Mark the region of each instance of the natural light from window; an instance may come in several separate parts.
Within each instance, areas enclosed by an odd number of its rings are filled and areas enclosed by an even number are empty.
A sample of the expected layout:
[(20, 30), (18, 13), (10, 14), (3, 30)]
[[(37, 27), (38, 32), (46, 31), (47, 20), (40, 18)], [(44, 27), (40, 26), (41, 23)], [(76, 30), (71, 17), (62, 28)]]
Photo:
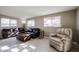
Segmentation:
[(26, 49), (24, 49), (20, 52), (28, 52), (30, 50)]
[(11, 52), (18, 52), (21, 51), (17, 48), (13, 48), (12, 47)]
[(1, 19), (1, 27), (8, 27), (13, 26), (17, 26), (17, 21), (14, 19), (2, 18)]
[(33, 49), (36, 49), (36, 47), (32, 45), (28, 46)]
[(35, 25), (35, 21), (33, 20), (28, 20), (27, 23), (27, 27), (34, 27)]
[(2, 51), (10, 49), (10, 46), (9, 48), (6, 44), (6, 46), (4, 46), (0, 48)]
[(1, 18), (1, 27), (9, 27), (9, 19), (5, 18)]
[(25, 48), (29, 45), (24, 44), (20, 44), (20, 47), (21, 45), (24, 49)]
[(45, 17), (44, 20), (44, 27), (61, 27), (61, 17), (60, 16), (56, 16), (54, 17)]
[(45, 17), (44, 20), (44, 27), (51, 27), (52, 25), (51, 21), (52, 23), (51, 17)]
[(17, 21), (15, 20), (10, 20), (10, 26), (17, 26)]
[(52, 26), (55, 27), (61, 27), (61, 17), (59, 16), (55, 16), (57, 17), (52, 17)]

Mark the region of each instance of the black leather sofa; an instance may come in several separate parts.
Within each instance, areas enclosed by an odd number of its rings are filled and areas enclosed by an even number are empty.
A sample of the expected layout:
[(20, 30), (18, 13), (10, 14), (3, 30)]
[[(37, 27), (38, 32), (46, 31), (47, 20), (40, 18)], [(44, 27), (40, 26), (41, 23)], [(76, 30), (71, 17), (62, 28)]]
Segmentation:
[(1, 34), (2, 34), (2, 38), (7, 38), (8, 36), (9, 34), (10, 36), (10, 29), (2, 29)]
[(2, 29), (1, 34), (2, 34), (2, 38), (6, 38), (16, 36), (19, 34), (17, 33), (25, 32), (24, 28), (12, 28), (10, 29)]
[(38, 28), (29, 28), (29, 30), (28, 28), (26, 32), (30, 34), (31, 36), (31, 38), (35, 38), (39, 37), (40, 33), (40, 29)]

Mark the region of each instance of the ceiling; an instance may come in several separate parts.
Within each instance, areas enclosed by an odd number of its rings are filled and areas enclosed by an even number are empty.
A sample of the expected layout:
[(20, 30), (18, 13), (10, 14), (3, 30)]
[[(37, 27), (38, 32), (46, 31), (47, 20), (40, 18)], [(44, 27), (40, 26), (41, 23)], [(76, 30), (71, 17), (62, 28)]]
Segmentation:
[(7, 15), (7, 16), (11, 16), (24, 19), (37, 16), (45, 15), (49, 14), (54, 13), (65, 11), (75, 9), (78, 7), (74, 6), (0, 6), (0, 14)]

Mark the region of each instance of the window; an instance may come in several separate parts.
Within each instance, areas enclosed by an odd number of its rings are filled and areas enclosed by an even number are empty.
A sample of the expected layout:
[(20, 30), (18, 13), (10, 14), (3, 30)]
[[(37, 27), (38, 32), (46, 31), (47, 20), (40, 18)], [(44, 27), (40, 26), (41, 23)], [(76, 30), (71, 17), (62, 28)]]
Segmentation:
[(33, 20), (28, 20), (27, 22), (27, 26), (30, 27), (34, 27), (35, 25), (35, 21)]
[(59, 16), (55, 16), (57, 17), (53, 17), (52, 20), (53, 27), (61, 27), (61, 17)]
[(45, 18), (44, 19), (44, 27), (51, 27), (52, 26), (52, 22), (51, 17), (47, 17)]
[(15, 20), (10, 20), (10, 26), (17, 26), (17, 21)]
[(61, 17), (60, 16), (56, 16), (54, 17), (48, 17), (44, 18), (44, 27), (61, 27)]
[(1, 27), (6, 27), (13, 26), (17, 26), (17, 21), (13, 19), (1, 18)]
[(1, 27), (8, 27), (9, 25), (9, 19), (5, 18), (1, 18)]

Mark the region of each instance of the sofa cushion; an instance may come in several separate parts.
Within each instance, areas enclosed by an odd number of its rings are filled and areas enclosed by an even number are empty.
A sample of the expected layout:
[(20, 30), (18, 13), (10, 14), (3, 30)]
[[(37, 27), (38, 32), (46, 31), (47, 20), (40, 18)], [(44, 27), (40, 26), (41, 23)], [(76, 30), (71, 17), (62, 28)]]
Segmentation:
[(63, 37), (67, 37), (67, 35), (63, 34), (57, 34), (57, 36), (63, 38)]
[(59, 42), (61, 42), (61, 38), (59, 37), (51, 37), (52, 42), (53, 40)]

